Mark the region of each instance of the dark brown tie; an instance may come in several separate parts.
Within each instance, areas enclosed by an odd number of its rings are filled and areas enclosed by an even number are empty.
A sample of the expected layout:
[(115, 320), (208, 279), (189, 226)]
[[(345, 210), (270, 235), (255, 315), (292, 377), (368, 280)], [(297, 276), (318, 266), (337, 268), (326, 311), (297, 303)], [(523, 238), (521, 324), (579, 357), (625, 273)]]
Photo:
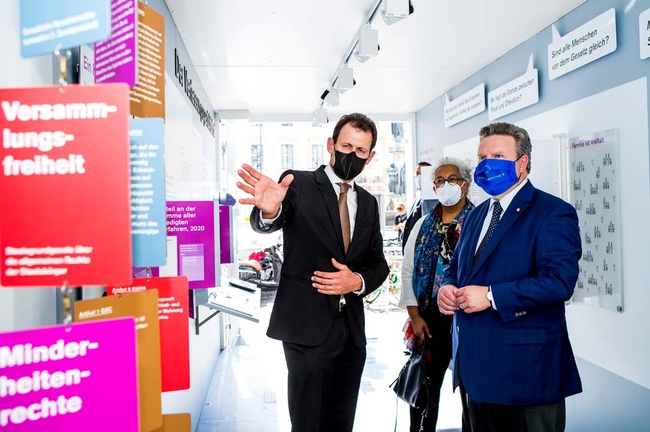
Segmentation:
[(340, 187), (340, 192), (338, 202), (343, 239), (344, 247), (345, 252), (347, 253), (349, 247), (350, 241), (350, 220), (347, 202), (347, 194), (350, 187), (350, 184), (342, 182), (337, 183)]

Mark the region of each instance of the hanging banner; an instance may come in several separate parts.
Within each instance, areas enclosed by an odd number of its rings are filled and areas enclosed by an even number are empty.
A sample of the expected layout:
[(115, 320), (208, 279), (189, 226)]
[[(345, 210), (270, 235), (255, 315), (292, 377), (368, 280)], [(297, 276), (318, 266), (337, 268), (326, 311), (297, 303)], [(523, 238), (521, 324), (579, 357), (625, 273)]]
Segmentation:
[(130, 132), (131, 200), (131, 229), (133, 245), (133, 267), (148, 267), (164, 265), (166, 261), (166, 235), (165, 222), (166, 218), (165, 197), (164, 140), (164, 121), (160, 118), (141, 119), (133, 117), (130, 121)]
[[(139, 401), (140, 432), (148, 432), (161, 427), (162, 421), (160, 346), (160, 329), (158, 317), (158, 290), (151, 290), (123, 296), (111, 296), (74, 302), (74, 320), (79, 322), (103, 320), (120, 317), (135, 317), (135, 328), (137, 332), (137, 358)], [(117, 398), (110, 401), (111, 408), (109, 412), (119, 412), (122, 407), (121, 399)], [(111, 361), (114, 376), (121, 373), (121, 364)], [(108, 399), (104, 399), (104, 408), (108, 409), (106, 403)], [(94, 391), (102, 393), (99, 388)]]
[(128, 121), (128, 87), (122, 84), (78, 86), (0, 89), (0, 127), (2, 143), (0, 147), (0, 252), (1, 286), (35, 286), (129, 284), (131, 280), (130, 187)]
[(136, 61), (137, 57), (136, 46), (137, 23), (138, 19), (136, 4), (138, 0), (111, 0), (111, 14), (112, 30), (110, 38), (102, 42), (96, 43), (94, 47), (94, 53), (96, 65), (95, 72), (95, 83), (125, 83), (132, 88), (136, 83)]
[(51, 53), (56, 49), (63, 49), (76, 47), (108, 38), (111, 32), (110, 0), (68, 0), (61, 2), (49, 0), (20, 0), (20, 19), (21, 57), (31, 57)]
[(162, 383), (162, 392), (190, 389), (189, 329), (188, 311), (189, 303), (187, 277), (167, 277), (134, 279), (131, 286), (108, 287), (107, 294), (114, 295), (131, 293), (154, 289), (158, 291), (158, 314), (160, 326), (160, 348)]
[[(0, 333), (0, 430), (10, 432), (57, 431), (139, 432), (137, 364), (135, 325), (133, 317), (64, 326), (59, 326), (7, 333)], [(107, 408), (107, 401), (118, 404), (119, 415), (115, 415), (115, 410)]]
[(190, 289), (215, 287), (216, 283), (215, 242), (215, 210), (213, 201), (168, 201), (166, 206), (167, 216), (167, 237), (176, 237), (176, 246), (177, 260), (174, 264), (168, 261), (167, 266), (161, 268), (161, 274), (170, 275), (168, 267), (177, 268), (177, 275), (184, 275), (188, 277)]

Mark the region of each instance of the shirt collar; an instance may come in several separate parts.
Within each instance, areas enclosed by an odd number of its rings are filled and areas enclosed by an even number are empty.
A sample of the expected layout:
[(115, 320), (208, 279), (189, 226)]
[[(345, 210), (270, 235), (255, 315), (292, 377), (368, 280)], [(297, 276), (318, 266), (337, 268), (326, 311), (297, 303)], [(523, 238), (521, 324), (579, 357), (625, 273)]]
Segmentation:
[[(333, 169), (329, 163), (328, 162), (325, 166), (325, 172), (331, 183), (337, 187), (340, 187), (336, 184), (344, 181), (338, 177), (334, 172)], [(356, 186), (355, 185), (354, 180), (350, 180), (352, 181), (346, 182), (351, 185), (350, 190), (354, 190)]]
[[(528, 181), (528, 178), (527, 178), (522, 182), (513, 190), (507, 194), (499, 201), (503, 210), (503, 214), (505, 212), (517, 194), (523, 187)], [(496, 200), (493, 198), (491, 198), (490, 208), (493, 208), (493, 205)]]

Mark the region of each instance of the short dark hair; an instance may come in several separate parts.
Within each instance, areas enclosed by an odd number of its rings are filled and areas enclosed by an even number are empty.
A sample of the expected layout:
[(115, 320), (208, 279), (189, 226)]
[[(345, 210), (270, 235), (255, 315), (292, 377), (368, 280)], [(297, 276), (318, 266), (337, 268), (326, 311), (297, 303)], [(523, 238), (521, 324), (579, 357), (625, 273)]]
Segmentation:
[(497, 122), (481, 128), (479, 135), (481, 140), (489, 136), (496, 135), (512, 136), (515, 142), (515, 148), (518, 159), (525, 155), (528, 156), (527, 172), (530, 173), (531, 167), (531, 160), (532, 146), (528, 132), (524, 129), (509, 123), (501, 122)]
[(332, 138), (335, 144), (336, 143), (341, 130), (346, 124), (349, 124), (356, 129), (365, 132), (370, 132), (372, 136), (372, 140), (370, 150), (371, 150), (375, 147), (377, 140), (377, 130), (374, 121), (365, 115), (360, 113), (352, 113), (341, 117), (334, 129)]
[(431, 163), (424, 161), (418, 162), (417, 166), (431, 166)]

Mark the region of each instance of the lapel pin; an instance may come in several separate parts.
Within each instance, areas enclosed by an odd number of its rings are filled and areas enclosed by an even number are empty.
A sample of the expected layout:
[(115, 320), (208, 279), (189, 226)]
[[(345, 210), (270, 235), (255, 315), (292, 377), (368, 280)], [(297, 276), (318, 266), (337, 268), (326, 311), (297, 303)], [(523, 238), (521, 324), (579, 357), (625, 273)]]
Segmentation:
[(517, 208), (516, 211), (517, 212), (519, 213), (521, 210), (520, 208)]

